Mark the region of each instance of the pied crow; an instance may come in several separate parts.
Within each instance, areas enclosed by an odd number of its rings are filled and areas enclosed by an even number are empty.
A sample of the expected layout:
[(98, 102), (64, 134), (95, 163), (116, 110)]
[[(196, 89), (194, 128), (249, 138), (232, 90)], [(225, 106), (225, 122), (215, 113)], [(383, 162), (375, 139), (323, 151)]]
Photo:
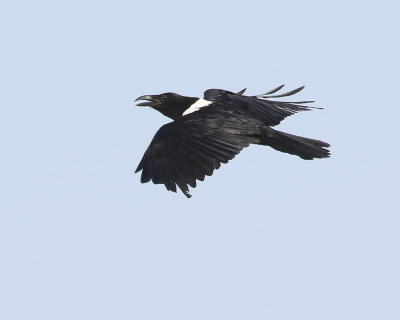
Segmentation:
[(300, 111), (309, 110), (313, 107), (303, 105), (314, 101), (285, 102), (269, 99), (290, 96), (302, 90), (304, 86), (282, 94), (273, 95), (284, 86), (282, 85), (263, 94), (252, 96), (244, 95), (246, 88), (237, 93), (219, 89), (209, 89), (204, 92), (204, 98), (188, 97), (173, 93), (165, 93), (158, 95), (146, 95), (138, 97), (135, 101), (142, 100), (137, 106), (149, 106), (174, 120), (160, 127), (146, 151), (135, 172), (142, 171), (141, 182), (146, 183), (151, 180), (156, 184), (164, 184), (167, 190), (176, 192), (176, 185), (184, 193), (186, 197), (190, 198), (188, 186), (195, 188), (197, 179), (203, 181), (206, 175), (211, 176), (214, 170), (235, 157), (242, 149), (252, 144), (269, 146), (279, 151), (298, 156), (303, 159), (326, 158), (330, 156), (328, 143), (318, 140), (306, 138), (282, 132), (271, 128), (277, 125), (285, 118)]

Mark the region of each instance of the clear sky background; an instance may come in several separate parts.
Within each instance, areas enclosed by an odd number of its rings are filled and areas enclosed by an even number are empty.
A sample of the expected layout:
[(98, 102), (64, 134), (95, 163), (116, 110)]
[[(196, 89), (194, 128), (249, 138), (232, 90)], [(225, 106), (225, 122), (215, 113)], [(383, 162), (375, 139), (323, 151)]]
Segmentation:
[[(0, 318), (5, 320), (24, 319), (141, 319), (213, 319), (400, 319), (399, 125), (399, 1), (203, 1), (199, 2), (179, 1), (2, 1), (0, 7), (1, 56), (0, 63), (1, 106), (0, 129), (1, 148), (0, 257)], [(184, 95), (200, 96), (209, 87), (237, 91), (247, 86), (249, 94), (257, 94), (285, 83), (289, 90), (306, 84), (298, 99), (315, 99), (323, 111), (304, 112), (287, 119), (278, 129), (331, 142), (332, 159), (307, 161), (264, 147), (252, 146), (192, 190), (193, 197), (189, 200), (158, 185), (140, 183), (140, 176), (133, 173), (153, 135), (168, 119), (151, 109), (134, 107), (134, 99), (139, 95), (174, 91)]]

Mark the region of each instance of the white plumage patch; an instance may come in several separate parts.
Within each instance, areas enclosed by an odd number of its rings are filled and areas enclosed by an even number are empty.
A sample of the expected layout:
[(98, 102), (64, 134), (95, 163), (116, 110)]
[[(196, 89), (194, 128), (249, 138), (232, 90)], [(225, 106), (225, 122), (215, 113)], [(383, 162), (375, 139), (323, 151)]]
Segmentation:
[(197, 111), (201, 108), (205, 107), (211, 104), (212, 104), (212, 102), (204, 99), (199, 99), (187, 109), (186, 109), (182, 115), (184, 116)]

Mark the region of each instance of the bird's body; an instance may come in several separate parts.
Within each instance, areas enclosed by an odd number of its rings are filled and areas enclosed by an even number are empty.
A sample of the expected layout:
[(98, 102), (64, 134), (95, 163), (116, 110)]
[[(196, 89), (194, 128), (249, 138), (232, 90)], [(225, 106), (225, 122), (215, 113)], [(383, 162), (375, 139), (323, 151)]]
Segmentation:
[(244, 90), (238, 93), (217, 89), (210, 89), (204, 92), (204, 98), (187, 97), (172, 93), (168, 93), (152, 96), (141, 96), (135, 100), (148, 100), (137, 105), (142, 106), (150, 106), (175, 121), (162, 126), (155, 135), (137, 168), (136, 172), (142, 171), (141, 182), (145, 183), (151, 180), (157, 184), (164, 184), (168, 190), (176, 192), (177, 185), (186, 196), (190, 197), (188, 186), (196, 187), (196, 180), (204, 180), (206, 175), (212, 175), (214, 169), (218, 169), (221, 163), (226, 163), (233, 158), (244, 148), (252, 144), (266, 145), (283, 152), (292, 154), (308, 160), (329, 157), (329, 144), (322, 141), (301, 137), (281, 132), (271, 128), (288, 116), (300, 111), (310, 110), (311, 107), (302, 105), (312, 101), (290, 102), (273, 101), (268, 99), (292, 95), (300, 91), (302, 87), (281, 95), (270, 95), (284, 87), (280, 87), (258, 96), (243, 96)]

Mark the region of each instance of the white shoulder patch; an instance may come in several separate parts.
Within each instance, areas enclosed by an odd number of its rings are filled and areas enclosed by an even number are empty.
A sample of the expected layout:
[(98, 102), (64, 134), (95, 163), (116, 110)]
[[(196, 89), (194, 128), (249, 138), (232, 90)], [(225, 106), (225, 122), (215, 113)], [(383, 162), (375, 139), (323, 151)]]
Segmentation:
[(187, 109), (186, 109), (182, 115), (184, 116), (197, 111), (201, 108), (205, 107), (213, 103), (211, 102), (213, 101), (209, 101), (204, 99), (199, 99)]

